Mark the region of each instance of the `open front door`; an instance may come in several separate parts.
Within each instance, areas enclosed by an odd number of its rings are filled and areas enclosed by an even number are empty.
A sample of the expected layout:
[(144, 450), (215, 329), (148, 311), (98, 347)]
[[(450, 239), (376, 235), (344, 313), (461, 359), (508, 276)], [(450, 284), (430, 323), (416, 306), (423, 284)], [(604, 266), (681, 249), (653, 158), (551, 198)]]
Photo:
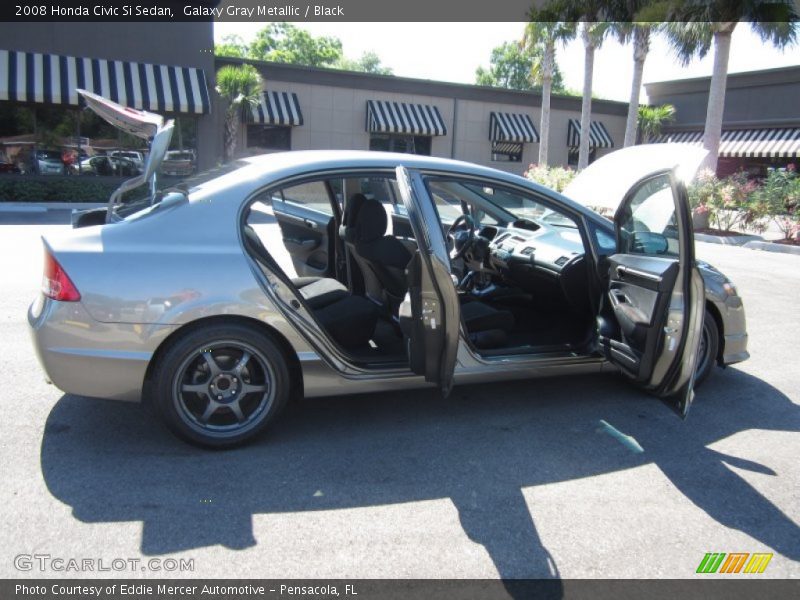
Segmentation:
[(419, 173), (401, 166), (396, 169), (397, 179), (403, 202), (408, 212), (409, 223), (419, 246), (407, 269), (409, 289), (400, 308), (400, 318), (411, 325), (405, 328), (409, 341), (408, 346), (410, 365), (414, 372), (425, 376), (425, 380), (438, 384), (444, 396), (448, 395), (452, 387), (460, 330), (460, 309), (457, 294), (451, 277), (450, 264), (445, 241), (439, 218)]
[(702, 326), (704, 295), (703, 281), (695, 263), (691, 216), (684, 184), (677, 178), (674, 171), (663, 171), (642, 179), (631, 188), (615, 215), (618, 253), (610, 258), (608, 301), (621, 331), (618, 339), (601, 338), (601, 344), (609, 360), (617, 365), (639, 385), (664, 399), (682, 416), (687, 415), (693, 396), (693, 384)]

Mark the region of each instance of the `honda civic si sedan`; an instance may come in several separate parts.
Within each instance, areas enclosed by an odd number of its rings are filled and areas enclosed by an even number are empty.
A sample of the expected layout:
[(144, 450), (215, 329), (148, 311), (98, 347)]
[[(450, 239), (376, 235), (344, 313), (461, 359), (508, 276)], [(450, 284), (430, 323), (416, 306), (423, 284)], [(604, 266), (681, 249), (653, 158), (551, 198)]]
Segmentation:
[[(748, 358), (743, 304), (733, 284), (717, 270), (696, 260), (684, 180), (704, 158), (698, 149), (660, 145), (625, 149), (604, 157), (579, 175), (583, 186), (605, 196), (616, 194), (618, 207), (612, 222), (564, 196), (515, 175), (472, 164), (436, 158), (375, 152), (333, 151), (289, 152), (245, 159), (230, 172), (159, 193), (140, 210), (108, 210), (108, 222), (44, 237), (45, 263), (42, 290), (28, 312), (35, 350), (50, 381), (69, 394), (133, 401), (150, 398), (169, 429), (187, 441), (214, 448), (239, 444), (262, 432), (292, 398), (436, 386), (446, 395), (454, 384), (613, 371), (687, 415), (696, 385), (717, 365), (728, 365)], [(168, 148), (169, 124), (158, 126), (148, 162), (158, 161)], [(138, 180), (147, 182), (159, 165), (149, 163)]]

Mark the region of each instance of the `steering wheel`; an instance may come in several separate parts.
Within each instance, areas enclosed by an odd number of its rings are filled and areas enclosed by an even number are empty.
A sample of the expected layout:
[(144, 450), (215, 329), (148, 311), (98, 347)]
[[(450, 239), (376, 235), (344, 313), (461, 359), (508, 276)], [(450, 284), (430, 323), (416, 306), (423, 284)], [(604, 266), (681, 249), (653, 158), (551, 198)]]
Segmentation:
[(449, 228), (447, 232), (448, 239), (452, 244), (452, 249), (450, 252), (450, 260), (456, 260), (461, 258), (472, 245), (475, 237), (474, 224), (472, 217), (468, 214), (461, 214), (453, 223)]

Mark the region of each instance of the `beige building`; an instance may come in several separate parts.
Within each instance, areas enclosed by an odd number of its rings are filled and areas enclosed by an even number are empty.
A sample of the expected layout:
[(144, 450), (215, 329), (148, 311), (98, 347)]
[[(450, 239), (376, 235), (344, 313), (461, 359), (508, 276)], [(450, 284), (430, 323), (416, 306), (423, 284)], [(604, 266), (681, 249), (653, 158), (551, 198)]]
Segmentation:
[[(521, 174), (538, 159), (541, 95), (537, 93), (286, 65), (218, 57), (216, 67), (247, 62), (255, 66), (262, 76), (264, 91), (261, 102), (242, 129), (239, 153), (250, 154), (286, 150), (323, 149), (392, 150), (460, 159)], [(580, 97), (552, 96), (549, 155), (551, 164), (576, 164), (579, 139)], [(595, 99), (590, 137), (593, 159), (620, 146), (624, 135), (627, 104)]]

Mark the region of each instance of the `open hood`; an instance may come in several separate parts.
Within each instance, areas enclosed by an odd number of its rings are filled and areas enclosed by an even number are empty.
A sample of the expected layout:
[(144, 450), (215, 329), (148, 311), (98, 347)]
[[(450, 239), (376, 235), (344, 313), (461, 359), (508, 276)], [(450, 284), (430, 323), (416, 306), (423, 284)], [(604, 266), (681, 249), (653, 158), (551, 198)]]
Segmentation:
[(650, 144), (633, 146), (613, 152), (598, 159), (578, 174), (575, 178), (563, 191), (563, 195), (601, 214), (613, 216), (629, 190), (637, 182), (648, 175), (656, 172), (675, 169), (679, 177), (686, 183), (692, 180), (708, 153), (706, 149), (688, 144)]

